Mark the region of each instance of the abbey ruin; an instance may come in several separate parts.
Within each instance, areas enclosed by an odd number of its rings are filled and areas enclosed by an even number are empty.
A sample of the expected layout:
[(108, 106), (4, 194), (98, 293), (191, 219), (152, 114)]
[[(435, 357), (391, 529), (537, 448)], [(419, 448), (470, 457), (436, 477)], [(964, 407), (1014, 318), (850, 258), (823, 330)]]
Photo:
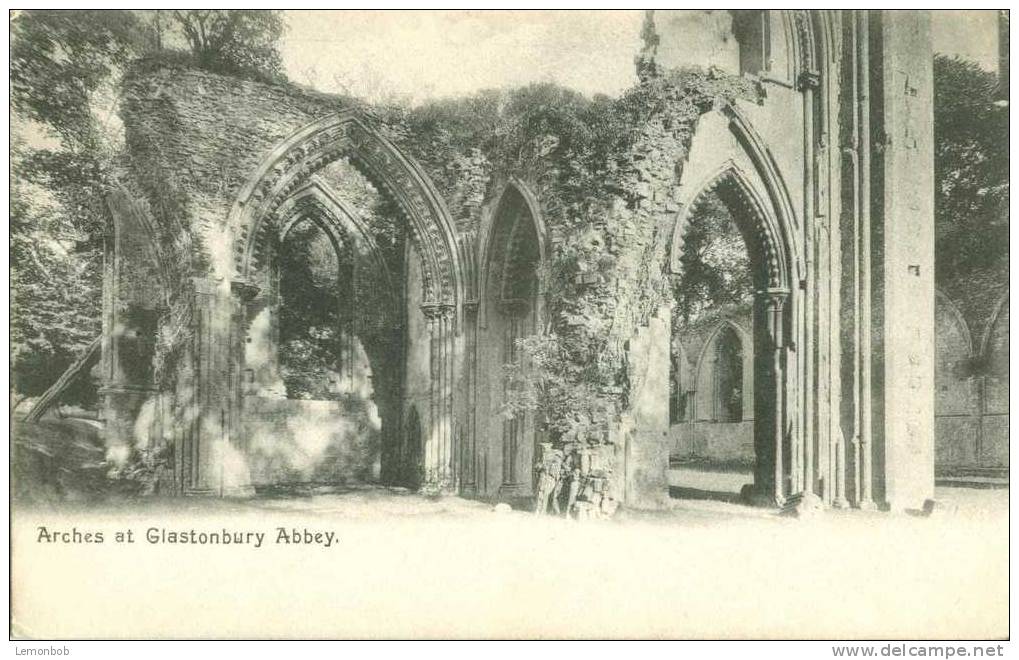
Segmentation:
[[(105, 430), (111, 451), (143, 452), (165, 494), (242, 496), (288, 480), (371, 481), (479, 498), (525, 498), (535, 495), (535, 465), (548, 450), (577, 457), (571, 468), (593, 478), (602, 497), (628, 508), (656, 508), (668, 500), (668, 456), (676, 450), (670, 401), (677, 343), (672, 341), (672, 287), (683, 257), (687, 230), (710, 196), (729, 211), (750, 254), (754, 299), (744, 321), (701, 343), (740, 342), (739, 386), (716, 410), (744, 425), (754, 469), (743, 496), (758, 505), (920, 509), (933, 497), (935, 457), (935, 330), (932, 60), (929, 18), (924, 12), (808, 11), (655, 12), (645, 18), (635, 86), (619, 98), (595, 100), (566, 123), (555, 107), (539, 108), (505, 130), (453, 114), (402, 115), (290, 85), (257, 82), (163, 62), (139, 63), (125, 78), (120, 110), (128, 144), (119, 188), (109, 196), (116, 226), (107, 243), (101, 369)], [(307, 226), (322, 234), (338, 268), (337, 370), (332, 401), (287, 398), (281, 351), (287, 280), (279, 259)], [(544, 374), (532, 398), (523, 397), (528, 369)], [(477, 117), (514, 110), (478, 104)], [(519, 387), (503, 372), (514, 363), (523, 375)], [(687, 388), (702, 396), (718, 390), (707, 385)], [(587, 134), (612, 137), (584, 144)]]

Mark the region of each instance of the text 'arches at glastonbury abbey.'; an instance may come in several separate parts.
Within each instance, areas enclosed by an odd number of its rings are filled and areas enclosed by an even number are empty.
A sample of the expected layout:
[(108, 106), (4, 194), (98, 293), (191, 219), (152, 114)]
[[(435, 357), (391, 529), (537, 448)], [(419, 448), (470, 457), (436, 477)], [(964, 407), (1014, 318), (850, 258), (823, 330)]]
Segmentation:
[[(146, 451), (165, 493), (239, 495), (286, 481), (381, 482), (434, 492), (509, 499), (536, 495), (534, 464), (547, 447), (578, 455), (577, 468), (599, 474), (607, 498), (634, 509), (660, 507), (669, 498), (671, 297), (663, 283), (680, 269), (688, 223), (709, 195), (725, 204), (746, 244), (753, 282), (752, 324), (738, 335), (741, 385), (724, 391), (746, 393), (738, 417), (753, 427), (754, 476), (743, 494), (758, 505), (922, 508), (934, 489), (934, 270), (932, 64), (929, 17), (921, 12), (809, 11), (655, 12), (646, 15), (635, 88), (604, 106), (621, 138), (601, 151), (592, 148), (582, 169), (562, 154), (574, 146), (576, 127), (536, 121), (465, 145), (442, 142), (441, 115), (421, 123), (345, 98), (159, 63), (125, 79), (122, 108), (129, 156), (111, 204), (116, 220), (105, 273), (102, 390), (110, 446), (119, 451)], [(348, 378), (329, 401), (288, 398), (280, 326), (288, 296), (280, 293), (279, 252), (300, 223), (312, 223), (337, 256), (338, 338)], [(557, 337), (550, 402), (563, 380), (593, 374), (586, 385), (604, 417), (546, 406), (526, 410), (504, 365), (528, 366), (519, 351), (536, 337)]]

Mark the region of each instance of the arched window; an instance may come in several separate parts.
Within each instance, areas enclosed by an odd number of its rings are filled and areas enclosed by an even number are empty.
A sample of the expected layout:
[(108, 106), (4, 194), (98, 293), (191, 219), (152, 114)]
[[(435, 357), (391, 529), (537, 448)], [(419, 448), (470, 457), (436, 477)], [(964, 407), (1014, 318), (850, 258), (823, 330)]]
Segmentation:
[(349, 383), (353, 378), (354, 331), (352, 313), (355, 308), (353, 292), (353, 254), (348, 244), (334, 244), (316, 222), (305, 220), (296, 224), (281, 243), (278, 253), (280, 302), (279, 338), (281, 371), (288, 398), (334, 400), (350, 389)]
[(739, 46), (739, 65), (741, 74), (752, 74), (757, 75), (770, 69), (770, 45), (771, 41), (769, 15), (768, 10), (733, 10), (733, 31)]

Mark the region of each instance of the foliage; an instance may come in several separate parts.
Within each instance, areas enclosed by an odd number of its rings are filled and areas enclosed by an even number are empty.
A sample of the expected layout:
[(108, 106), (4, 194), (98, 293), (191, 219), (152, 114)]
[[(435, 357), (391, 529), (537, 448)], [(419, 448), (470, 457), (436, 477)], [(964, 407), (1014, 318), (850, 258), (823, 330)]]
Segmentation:
[(647, 321), (670, 291), (663, 270), (662, 234), (670, 217), (661, 199), (651, 199), (652, 184), (671, 189), (683, 164), (697, 119), (705, 111), (738, 98), (757, 99), (757, 88), (743, 79), (693, 69), (649, 77), (618, 99), (585, 96), (550, 84), (536, 84), (514, 90), (483, 92), (465, 99), (439, 101), (411, 110), (383, 108), (378, 113), (393, 139), (425, 165), (448, 200), (454, 217), (477, 223), (493, 175), (514, 176), (531, 183), (556, 246), (543, 271), (549, 324), (541, 334), (518, 341), (520, 360), (505, 367), (510, 386), (505, 415), (536, 409), (549, 430), (561, 440), (582, 436), (596, 442), (625, 405), (628, 391), (625, 347), (633, 328)]
[(711, 194), (700, 204), (685, 233), (681, 261), (681, 273), (673, 280), (673, 290), (676, 303), (675, 316), (685, 324), (694, 322), (711, 308), (727, 305), (749, 303), (753, 290), (749, 257), (744, 240), (730, 211), (716, 194)]
[[(178, 33), (191, 48), (190, 63), (217, 70), (269, 77), (280, 76), (280, 61), (276, 46), (284, 28), (280, 12), (185, 10), (176, 12), (107, 10), (18, 11), (11, 21), (11, 101), (16, 147), (12, 152), (12, 346), (16, 388), (23, 394), (37, 394), (46, 388), (99, 330), (103, 243), (113, 221), (105, 197), (114, 184), (123, 142), (121, 127), (114, 117), (118, 80), (132, 60), (172, 46)], [(186, 319), (188, 310), (175, 309), (175, 316)]]
[(190, 65), (216, 72), (268, 81), (285, 78), (278, 45), (286, 28), (282, 12), (277, 10), (190, 9), (186, 10), (150, 10), (137, 12), (143, 25), (143, 38), (147, 51), (158, 53), (179, 51), (179, 46), (184, 46), (190, 55)]
[[(99, 332), (100, 261), (77, 258), (72, 253), (80, 235), (60, 205), (46, 198), (45, 193), (14, 178), (12, 180), (10, 214), (11, 229), (10, 248), (11, 270), (11, 358), (13, 387), (23, 396), (36, 396), (43, 393), (86, 348)], [(90, 405), (95, 401), (95, 387), (87, 379), (71, 385), (65, 396), (65, 401)]]
[(973, 62), (939, 55), (935, 59), (934, 116), (936, 195), (936, 261), (938, 282), (947, 282), (966, 277), (974, 271), (990, 268), (1007, 269), (1009, 176), (1008, 145), (1008, 107), (995, 103), (997, 78)]
[(110, 76), (132, 56), (132, 32), (138, 26), (135, 17), (127, 11), (68, 11), (32, 10), (19, 13), (12, 21), (10, 74), (12, 107), (16, 112), (44, 125), (59, 137), (66, 149), (83, 150), (95, 147), (96, 131), (95, 118), (92, 113), (92, 104), (97, 94), (110, 85)]
[(340, 347), (340, 309), (352, 309), (351, 288), (338, 281), (338, 271), (351, 262), (349, 251), (339, 259), (324, 232), (311, 222), (306, 222), (294, 228), (278, 250), (280, 274), (280, 362), (282, 375), (290, 398), (337, 399), (332, 383), (338, 370), (337, 358)]

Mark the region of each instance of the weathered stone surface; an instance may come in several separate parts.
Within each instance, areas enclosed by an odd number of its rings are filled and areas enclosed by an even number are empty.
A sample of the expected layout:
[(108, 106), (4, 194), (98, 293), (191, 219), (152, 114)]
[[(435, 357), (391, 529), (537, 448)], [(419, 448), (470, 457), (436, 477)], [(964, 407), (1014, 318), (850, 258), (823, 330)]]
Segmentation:
[[(793, 497), (843, 500), (850, 476), (868, 493), (847, 492), (861, 505), (873, 495), (894, 507), (919, 505), (933, 487), (933, 290), (932, 215), (929, 38), (922, 14), (874, 13), (883, 47), (868, 54), (863, 40), (831, 53), (817, 26), (839, 35), (856, 14), (766, 11), (713, 16), (733, 38), (717, 69), (668, 72), (689, 30), (669, 19), (646, 26), (640, 85), (613, 101), (584, 102), (559, 89), (557, 98), (583, 109), (567, 117), (548, 107), (524, 109), (507, 126), (485, 127), (464, 144), (436, 116), (395, 113), (369, 117), (348, 100), (283, 85), (266, 85), (174, 66), (149, 66), (126, 76), (122, 109), (127, 138), (125, 189), (152, 214), (151, 234), (170, 270), (164, 332), (176, 361), (164, 383), (174, 412), (174, 465), (182, 491), (216, 493), (227, 453), (209, 448), (242, 448), (243, 420), (254, 411), (244, 394), (246, 326), (266, 299), (258, 281), (262, 244), (283, 219), (275, 215), (312, 175), (345, 157), (391, 200), (408, 235), (393, 293), (403, 320), (390, 328), (398, 375), (380, 406), (399, 428), (380, 440), (387, 474), (436, 492), (486, 492), (485, 480), (527, 496), (533, 487), (530, 447), (545, 432), (559, 445), (574, 439), (598, 465), (588, 476), (613, 495), (599, 501), (661, 507), (667, 498), (669, 333), (660, 309), (668, 300), (668, 273), (681, 261), (683, 227), (707, 190), (719, 193), (737, 214), (754, 263), (756, 295), (751, 365), (753, 413), (757, 493), (777, 505)], [(501, 363), (514, 357), (515, 340), (548, 329), (564, 342), (556, 368), (586, 395), (557, 418), (513, 426), (495, 417), (500, 407)], [(499, 234), (500, 201), (511, 186), (527, 199), (531, 221)], [(874, 99), (873, 141), (852, 142), (845, 127), (861, 101), (860, 88)], [(854, 51), (884, 77), (858, 81), (837, 63)], [(355, 457), (332, 477), (364, 472), (370, 452), (357, 441), (347, 444)], [(484, 274), (524, 261), (534, 268), (515, 272), (493, 293)], [(844, 247), (861, 244), (872, 208), (877, 229), (866, 256)], [(869, 413), (843, 408), (853, 389), (874, 409), (872, 438)], [(149, 296), (119, 288), (111, 272), (107, 290), (110, 302)], [(874, 280), (854, 291), (852, 267), (863, 267)], [(873, 356), (873, 375), (843, 354)], [(874, 169), (856, 168), (850, 153), (875, 157)], [(294, 403), (266, 415), (304, 417)], [(590, 417), (571, 439), (571, 417)], [(586, 145), (584, 135), (596, 128), (604, 142)], [(843, 440), (867, 448), (855, 459)], [(1000, 350), (1005, 335), (997, 330), (989, 344)], [(1004, 390), (998, 386), (987, 399), (1000, 404)], [(493, 308), (510, 312), (505, 323), (492, 316)], [(868, 190), (861, 206), (849, 189)], [(104, 365), (115, 349), (104, 343)], [(138, 253), (128, 240), (118, 250)]]

